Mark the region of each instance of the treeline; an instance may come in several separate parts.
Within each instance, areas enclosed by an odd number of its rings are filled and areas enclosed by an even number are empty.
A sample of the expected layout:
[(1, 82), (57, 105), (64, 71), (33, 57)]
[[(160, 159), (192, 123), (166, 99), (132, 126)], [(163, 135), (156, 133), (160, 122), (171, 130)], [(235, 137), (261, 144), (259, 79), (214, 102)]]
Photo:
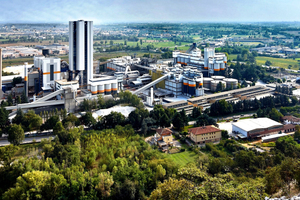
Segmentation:
[(98, 35), (94, 37), (94, 40), (125, 40), (135, 42), (139, 41), (139, 38), (136, 36), (131, 36), (115, 35), (101, 35), (101, 33), (98, 34)]
[[(238, 61), (235, 65), (233, 62), (227, 70), (225, 70), (225, 76), (228, 77), (234, 78), (240, 80), (244, 80), (255, 82), (259, 79), (266, 83), (272, 83), (276, 81), (276, 80), (273, 76), (267, 75), (267, 71), (268, 69), (262, 67), (254, 64), (240, 64)], [(230, 69), (233, 69), (233, 72), (230, 71)]]
[[(296, 188), (300, 185), (299, 172), (300, 174), (299, 161), (300, 147), (298, 143), (294, 141), (291, 136), (287, 136), (281, 138), (276, 141), (275, 146), (270, 152), (265, 151), (261, 153), (253, 149), (248, 150), (243, 147), (234, 140), (222, 140), (218, 145), (206, 144), (205, 148), (200, 149), (208, 154), (200, 154), (198, 161), (196, 162), (200, 164), (199, 167), (206, 170), (211, 174), (218, 177), (224, 175), (234, 174), (235, 178), (234, 180), (244, 183), (250, 182), (254, 180), (259, 180), (260, 190), (265, 191), (269, 194), (273, 194), (281, 190), (281, 195), (290, 195), (292, 182)], [(258, 189), (255, 183), (250, 184)], [(268, 195), (264, 194), (266, 196), (261, 196), (261, 199)], [(232, 197), (228, 199), (234, 198)]]
[(88, 112), (80, 118), (80, 122), (85, 125), (96, 130), (101, 130), (109, 128), (113, 128), (119, 125), (123, 126), (130, 125), (137, 131), (142, 135), (146, 135), (154, 129), (161, 127), (170, 127), (172, 123), (175, 129), (182, 130), (184, 126), (188, 125), (188, 121), (191, 119), (196, 121), (196, 126), (211, 125), (216, 125), (216, 121), (206, 113), (202, 113), (200, 108), (195, 107), (193, 110), (191, 115), (186, 114), (185, 110), (178, 112), (172, 108), (163, 109), (162, 105), (155, 105), (153, 109), (149, 112), (146, 108), (137, 108), (129, 114), (128, 118), (118, 112), (111, 112), (109, 115), (103, 116), (95, 120), (91, 112)]
[(76, 128), (66, 129), (62, 127), (60, 122), (53, 128), (57, 137), (53, 141), (44, 139), (41, 143), (41, 160), (36, 157), (25, 158), (20, 158), (12, 163), (13, 157), (18, 148), (12, 145), (1, 148), (1, 153), (0, 158), (3, 165), (0, 170), (1, 177), (0, 192), (3, 199), (115, 199), (145, 199), (155, 189), (159, 182), (167, 179), (177, 172), (178, 168), (172, 161), (167, 159), (159, 152), (151, 149), (149, 145), (140, 137), (134, 134), (134, 130), (130, 126), (126, 127), (117, 127), (113, 129), (98, 132), (94, 131), (84, 132), (82, 128)]
[(276, 85), (275, 91), (283, 94), (289, 95), (293, 95), (293, 92), (292, 87), (286, 86), (280, 86)]
[(228, 115), (233, 113), (244, 112), (253, 110), (257, 111), (259, 109), (273, 108), (283, 106), (293, 106), (297, 104), (298, 102), (297, 98), (293, 96), (291, 98), (285, 95), (278, 95), (276, 96), (272, 96), (264, 97), (259, 99), (247, 100), (246, 99), (241, 101), (233, 102), (227, 102), (225, 99), (214, 102), (211, 106), (209, 110), (209, 114), (212, 116), (219, 116)]

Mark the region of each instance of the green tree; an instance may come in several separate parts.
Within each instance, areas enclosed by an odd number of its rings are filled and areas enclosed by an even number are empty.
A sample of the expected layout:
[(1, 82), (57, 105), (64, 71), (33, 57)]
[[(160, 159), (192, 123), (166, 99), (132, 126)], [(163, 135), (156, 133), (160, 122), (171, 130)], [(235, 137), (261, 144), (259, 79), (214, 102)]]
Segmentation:
[(280, 120), (283, 116), (276, 108), (272, 108), (272, 109), (269, 114), (269, 117), (274, 120), (279, 122)]
[(59, 120), (59, 116), (57, 115), (55, 115), (53, 116), (46, 120), (46, 121), (41, 127), (41, 131), (52, 129), (53, 129), (53, 128), (57, 123), (57, 122), (61, 121)]
[(21, 102), (24, 103), (28, 103), (28, 98), (25, 93), (25, 89), (21, 96)]
[(13, 124), (9, 127), (8, 132), (8, 140), (11, 144), (16, 145), (20, 145), (20, 144), (25, 138), (24, 131), (21, 126), (16, 124)]
[(17, 104), (21, 104), (22, 102), (20, 96), (17, 96), (16, 98), (16, 102)]
[(61, 196), (61, 194), (66, 183), (66, 181), (62, 174), (58, 174), (58, 175), (44, 171), (31, 171), (33, 172), (28, 172), (17, 178), (17, 182), (15, 187), (11, 188), (3, 195), (3, 199), (11, 200), (41, 199), (56, 199)]
[(96, 123), (96, 121), (91, 112), (88, 112), (81, 118), (84, 125), (89, 127), (89, 128), (95, 125)]
[(173, 126), (177, 128), (179, 130), (181, 130), (184, 126), (185, 125), (183, 120), (181, 114), (176, 112), (174, 117), (172, 121)]
[(14, 156), (16, 152), (18, 149), (18, 147), (11, 144), (6, 146), (5, 146), (1, 148), (0, 149), (0, 159), (1, 163), (4, 167), (9, 168), (11, 164), (14, 160)]
[(272, 65), (272, 62), (268, 60), (265, 62), (265, 65), (270, 66)]
[(13, 105), (13, 99), (11, 94), (9, 94), (7, 98), (7, 101), (10, 107), (11, 106)]
[(296, 124), (295, 129), (296, 130), (294, 134), (294, 139), (296, 140), (300, 140), (300, 127), (298, 124), (297, 126)]

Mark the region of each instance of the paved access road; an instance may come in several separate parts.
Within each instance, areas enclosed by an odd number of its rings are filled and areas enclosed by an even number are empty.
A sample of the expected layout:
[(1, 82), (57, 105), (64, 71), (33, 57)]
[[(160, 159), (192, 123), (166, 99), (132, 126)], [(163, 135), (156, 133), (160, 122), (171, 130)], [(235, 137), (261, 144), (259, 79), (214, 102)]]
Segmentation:
[[(43, 136), (31, 137), (25, 138), (25, 140), (20, 144), (32, 143), (35, 138), (36, 142), (41, 142), (42, 139), (47, 139), (51, 137), (52, 137), (52, 138), (56, 136), (53, 135), (49, 135), (47, 136)], [(0, 140), (0, 146), (6, 146), (10, 144), (8, 141), (9, 140)]]

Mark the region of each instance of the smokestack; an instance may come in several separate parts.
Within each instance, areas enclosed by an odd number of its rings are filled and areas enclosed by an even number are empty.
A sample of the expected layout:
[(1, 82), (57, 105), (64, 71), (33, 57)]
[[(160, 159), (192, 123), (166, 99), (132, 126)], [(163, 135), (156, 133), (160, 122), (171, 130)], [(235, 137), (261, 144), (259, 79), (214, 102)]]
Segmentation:
[(2, 48), (0, 48), (0, 98), (1, 100), (3, 96), (2, 87)]
[(27, 69), (28, 64), (26, 61), (24, 64), (24, 75), (25, 89), (25, 94), (28, 98), (28, 67)]

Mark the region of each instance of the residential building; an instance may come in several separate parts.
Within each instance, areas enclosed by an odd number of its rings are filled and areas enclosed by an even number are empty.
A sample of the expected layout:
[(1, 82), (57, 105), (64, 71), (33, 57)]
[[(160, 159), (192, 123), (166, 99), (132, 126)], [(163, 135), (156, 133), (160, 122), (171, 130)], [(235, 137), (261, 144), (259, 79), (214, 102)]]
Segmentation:
[(287, 124), (285, 125), (284, 126), (284, 132), (286, 133), (295, 132), (295, 125), (293, 124)]
[(158, 129), (156, 130), (156, 134), (154, 136), (154, 140), (160, 148), (164, 151), (168, 150), (168, 146), (174, 145), (173, 144), (173, 138), (172, 133), (173, 133), (170, 129), (166, 128), (161, 128), (163, 129)]
[(222, 137), (221, 133), (222, 131), (216, 127), (212, 125), (208, 126), (205, 126), (193, 128), (189, 129), (188, 131), (190, 138), (194, 143), (195, 144), (201, 146), (205, 145), (207, 143), (216, 143), (220, 141)]
[(300, 123), (300, 118), (295, 117), (290, 115), (291, 116), (286, 116), (282, 117), (283, 123), (286, 124), (290, 124), (299, 125)]

